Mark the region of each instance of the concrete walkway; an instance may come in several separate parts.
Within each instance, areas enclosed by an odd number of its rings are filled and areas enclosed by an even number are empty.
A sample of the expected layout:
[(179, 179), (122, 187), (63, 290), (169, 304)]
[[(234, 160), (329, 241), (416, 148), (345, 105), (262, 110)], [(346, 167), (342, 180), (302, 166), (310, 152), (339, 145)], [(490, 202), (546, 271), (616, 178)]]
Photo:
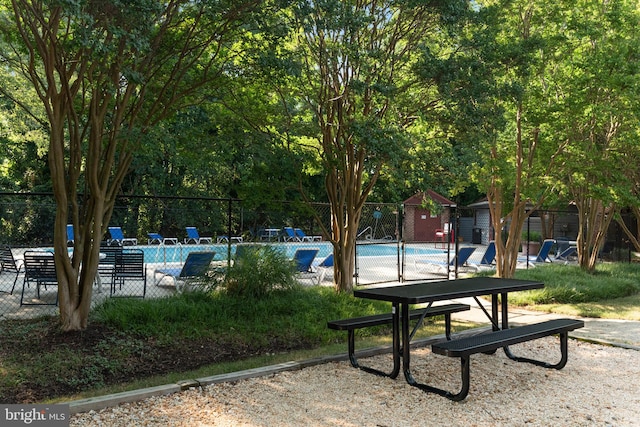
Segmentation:
[[(613, 345), (631, 349), (640, 350), (640, 321), (632, 321), (609, 319), (581, 318), (585, 322), (585, 327), (570, 332), (568, 336), (608, 345)], [(565, 317), (574, 317), (564, 315), (531, 311), (514, 308), (509, 308), (509, 324), (522, 324), (535, 323), (555, 318)], [(456, 313), (453, 318), (457, 320), (465, 320), (483, 324), (488, 323), (488, 319), (472, 297), (455, 301), (471, 305), (471, 311)], [(480, 300), (490, 313), (491, 307), (489, 302)]]

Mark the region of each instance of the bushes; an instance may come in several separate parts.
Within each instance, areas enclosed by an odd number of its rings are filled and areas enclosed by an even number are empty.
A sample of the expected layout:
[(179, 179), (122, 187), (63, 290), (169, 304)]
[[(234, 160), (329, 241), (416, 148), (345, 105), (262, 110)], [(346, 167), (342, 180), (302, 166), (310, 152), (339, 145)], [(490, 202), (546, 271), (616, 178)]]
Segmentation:
[(295, 277), (296, 271), (294, 264), (289, 260), (283, 252), (271, 246), (256, 245), (254, 246), (245, 246), (242, 251), (236, 255), (235, 261), (222, 280), (222, 287), (230, 296), (260, 298), (276, 290), (285, 290), (290, 289), (298, 285)]

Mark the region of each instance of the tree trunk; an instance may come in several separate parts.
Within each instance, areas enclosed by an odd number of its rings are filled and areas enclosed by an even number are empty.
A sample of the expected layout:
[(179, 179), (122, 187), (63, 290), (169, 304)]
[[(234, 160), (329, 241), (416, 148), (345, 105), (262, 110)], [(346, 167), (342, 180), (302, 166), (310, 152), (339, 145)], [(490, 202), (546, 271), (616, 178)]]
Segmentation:
[[(640, 252), (640, 239), (630, 230), (622, 217), (619, 214), (615, 216), (616, 221), (623, 231), (631, 243), (634, 247), (635, 251)], [(632, 207), (632, 211), (636, 224), (636, 230), (640, 231), (640, 207)]]
[(615, 207), (614, 203), (605, 207), (602, 201), (589, 197), (581, 200), (577, 198), (576, 205), (578, 210), (579, 226), (577, 241), (578, 262), (581, 268), (592, 274), (595, 270), (600, 250), (605, 242), (606, 232), (613, 218), (613, 214)]

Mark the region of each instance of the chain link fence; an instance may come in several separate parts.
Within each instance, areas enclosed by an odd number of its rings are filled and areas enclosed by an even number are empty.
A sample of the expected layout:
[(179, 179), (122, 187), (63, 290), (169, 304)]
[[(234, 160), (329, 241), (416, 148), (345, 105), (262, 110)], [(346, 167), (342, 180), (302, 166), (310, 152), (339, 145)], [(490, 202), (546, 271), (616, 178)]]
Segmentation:
[[(242, 201), (234, 199), (155, 197), (119, 197), (109, 226), (119, 226), (126, 238), (138, 240), (135, 245), (117, 246), (107, 231), (102, 243), (100, 268), (94, 284), (93, 300), (95, 305), (107, 298), (122, 296), (156, 298), (172, 295), (177, 291), (176, 282), (170, 273), (177, 275), (190, 253), (214, 252), (214, 264), (224, 267), (229, 264), (239, 249), (248, 244), (267, 244), (279, 248), (292, 260), (298, 249), (312, 248), (317, 250), (314, 265), (319, 272), (319, 264), (334, 251), (323, 230), (330, 230), (331, 211), (328, 204), (307, 204), (300, 202), (281, 202), (262, 207), (246, 207)], [(481, 262), (493, 233), (482, 209), (457, 212), (451, 218), (450, 234), (421, 241), (408, 241), (403, 236), (410, 223), (403, 220), (402, 206), (398, 204), (368, 203), (363, 208), (356, 248), (354, 284), (364, 286), (378, 283), (436, 279), (454, 277), (468, 270), (468, 266), (458, 266), (452, 261), (460, 247), (474, 247), (467, 264), (474, 265)], [(25, 266), (25, 256), (51, 253), (53, 249), (53, 226), (56, 205), (51, 194), (0, 194), (0, 257), (2, 264), (0, 275), (0, 318), (21, 318), (57, 313), (57, 285), (49, 278), (32, 279)], [(546, 211), (525, 224), (528, 230), (542, 230), (542, 219), (550, 229), (545, 232), (569, 243), (578, 228), (575, 212)], [(606, 260), (631, 261), (632, 248), (619, 226), (613, 224), (601, 257)], [(116, 259), (121, 252), (127, 259), (142, 258), (144, 275), (135, 277), (136, 265), (128, 266), (133, 272), (116, 271)], [(332, 286), (332, 268), (322, 268), (322, 274), (301, 281), (316, 285), (318, 276), (322, 278), (321, 285)], [(195, 227), (200, 239), (188, 238), (187, 227)], [(625, 221), (633, 226), (633, 218), (626, 216)], [(69, 241), (69, 250), (73, 251), (73, 241)]]

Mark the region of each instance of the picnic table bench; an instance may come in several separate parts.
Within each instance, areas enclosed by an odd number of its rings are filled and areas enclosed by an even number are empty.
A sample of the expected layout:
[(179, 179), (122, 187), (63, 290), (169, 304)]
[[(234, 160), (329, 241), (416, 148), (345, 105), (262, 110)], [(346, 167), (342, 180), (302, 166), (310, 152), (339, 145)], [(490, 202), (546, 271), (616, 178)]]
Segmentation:
[[(423, 384), (416, 384), (419, 388), (439, 394), (455, 401), (461, 401), (467, 396), (470, 386), (470, 356), (479, 352), (488, 353), (503, 348), (510, 359), (520, 362), (525, 362), (548, 368), (562, 369), (566, 365), (568, 357), (568, 332), (583, 327), (585, 323), (581, 320), (567, 319), (556, 319), (543, 322), (494, 331), (487, 333), (432, 344), (432, 353), (453, 357), (460, 357), (461, 363), (462, 387), (458, 393), (454, 393), (441, 389)], [(507, 346), (558, 334), (560, 338), (561, 358), (559, 362), (554, 364), (513, 355)]]
[[(372, 368), (360, 365), (355, 355), (355, 330), (361, 328), (391, 324), (393, 321), (393, 313), (384, 313), (373, 315), (329, 321), (326, 325), (332, 330), (348, 330), (348, 355), (352, 366), (366, 371), (386, 376), (391, 376), (391, 375)], [(430, 317), (444, 315), (445, 319), (445, 335), (448, 341), (451, 339), (451, 315), (452, 313), (470, 310), (470, 306), (466, 304), (453, 303), (425, 308), (411, 310), (409, 313), (409, 319), (420, 321), (426, 317)]]

